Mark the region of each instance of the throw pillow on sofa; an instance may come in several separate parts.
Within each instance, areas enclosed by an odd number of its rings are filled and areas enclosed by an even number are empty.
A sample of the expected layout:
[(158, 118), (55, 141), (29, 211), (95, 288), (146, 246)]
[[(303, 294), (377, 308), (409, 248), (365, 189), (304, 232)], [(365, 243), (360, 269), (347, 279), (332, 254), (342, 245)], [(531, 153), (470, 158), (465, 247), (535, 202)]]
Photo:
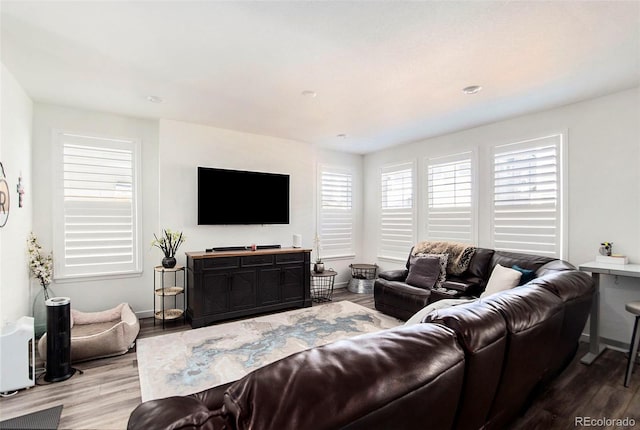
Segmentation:
[(440, 267), (440, 272), (437, 282), (436, 280), (435, 288), (440, 287), (442, 283), (446, 280), (446, 270), (448, 262), (448, 254), (432, 254), (420, 253), (410, 257), (410, 265), (409, 270), (411, 270), (411, 266), (420, 258), (432, 258), (436, 257), (439, 259)]
[(439, 257), (426, 257), (414, 258), (411, 263), (408, 275), (406, 279), (406, 283), (412, 286), (427, 289), (432, 289), (436, 284), (440, 277), (441, 272), (440, 261)]
[(534, 270), (524, 269), (517, 265), (513, 265), (512, 268), (513, 269), (518, 271), (522, 273), (521, 278), (519, 282), (519, 285), (523, 285), (534, 279), (536, 276), (536, 274)]
[(519, 284), (522, 274), (520, 271), (502, 266), (500, 264), (496, 264), (491, 274), (485, 290), (481, 295), (481, 298), (501, 291), (510, 289), (515, 287)]

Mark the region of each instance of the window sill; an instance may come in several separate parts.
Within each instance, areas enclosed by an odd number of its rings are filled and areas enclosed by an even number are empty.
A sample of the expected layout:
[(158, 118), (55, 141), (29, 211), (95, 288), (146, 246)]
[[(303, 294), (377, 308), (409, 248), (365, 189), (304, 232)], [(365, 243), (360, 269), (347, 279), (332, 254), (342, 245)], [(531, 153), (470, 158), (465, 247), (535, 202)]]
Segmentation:
[(94, 275), (78, 275), (58, 278), (54, 277), (53, 281), (57, 284), (99, 281), (121, 279), (126, 278), (130, 278), (141, 277), (144, 273), (141, 271), (135, 271), (137, 272), (123, 273), (112, 274)]
[(355, 254), (343, 254), (339, 255), (336, 255), (326, 256), (321, 259), (325, 261), (346, 260), (355, 258)]
[(405, 256), (404, 258), (388, 256), (380, 256), (380, 255), (376, 258), (378, 258), (378, 260), (391, 262), (398, 263), (404, 263), (408, 260), (407, 259)]

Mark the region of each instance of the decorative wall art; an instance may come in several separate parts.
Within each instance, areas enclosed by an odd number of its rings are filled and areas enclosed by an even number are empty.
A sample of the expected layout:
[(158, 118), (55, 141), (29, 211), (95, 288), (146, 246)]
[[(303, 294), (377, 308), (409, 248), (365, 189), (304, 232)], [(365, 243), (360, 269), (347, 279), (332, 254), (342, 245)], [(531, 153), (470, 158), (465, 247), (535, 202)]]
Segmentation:
[(23, 197), (25, 193), (24, 188), (22, 181), (22, 175), (20, 174), (16, 188), (16, 190), (18, 194), (18, 207), (21, 208), (23, 207)]
[(4, 168), (1, 162), (0, 163), (0, 222), (0, 228), (5, 226), (7, 222), (9, 216), (10, 208), (10, 194), (8, 185), (6, 181), (6, 177), (5, 173)]

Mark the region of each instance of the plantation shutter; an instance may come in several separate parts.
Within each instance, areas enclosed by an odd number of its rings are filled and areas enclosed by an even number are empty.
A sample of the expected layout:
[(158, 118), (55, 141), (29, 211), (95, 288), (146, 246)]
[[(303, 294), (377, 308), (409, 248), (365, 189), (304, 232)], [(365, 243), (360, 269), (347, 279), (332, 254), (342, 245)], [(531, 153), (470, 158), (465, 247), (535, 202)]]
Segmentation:
[(405, 163), (396, 165), (383, 167), (381, 174), (381, 220), (379, 253), (381, 258), (400, 259), (406, 259), (411, 248), (415, 243), (415, 233), (414, 220), (415, 216), (413, 183), (414, 169), (413, 163)]
[(493, 245), (495, 249), (536, 254), (552, 257), (562, 258), (562, 245), (561, 186), (560, 157), (561, 151), (562, 135), (554, 135), (546, 137), (507, 145), (497, 146), (494, 153)]
[(320, 179), (319, 232), (321, 239), (323, 258), (346, 256), (354, 254), (353, 217), (353, 173), (347, 169), (328, 166), (320, 166)]
[(475, 221), (472, 170), (472, 161), (470, 152), (444, 157), (427, 159), (427, 208), (426, 231), (428, 240), (443, 241), (451, 241), (469, 243), (475, 243)]
[(140, 271), (137, 201), (138, 189), (137, 179), (138, 163), (138, 145), (136, 141), (114, 139), (59, 133), (57, 141), (58, 156), (56, 186), (57, 191), (56, 204), (57, 220), (54, 239), (55, 255), (54, 261), (56, 278), (66, 278), (135, 273)]

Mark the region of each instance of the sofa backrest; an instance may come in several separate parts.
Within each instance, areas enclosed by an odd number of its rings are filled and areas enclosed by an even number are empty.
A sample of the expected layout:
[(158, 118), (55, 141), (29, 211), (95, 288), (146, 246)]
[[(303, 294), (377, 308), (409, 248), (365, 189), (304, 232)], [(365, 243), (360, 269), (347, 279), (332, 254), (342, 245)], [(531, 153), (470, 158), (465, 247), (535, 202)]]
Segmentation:
[(584, 272), (574, 270), (566, 271), (561, 271), (550, 270), (540, 277), (531, 281), (528, 286), (547, 289), (561, 299), (564, 304), (564, 315), (561, 332), (561, 340), (554, 356), (554, 361), (551, 365), (551, 372), (550, 377), (559, 372), (571, 361), (577, 349), (579, 340), (589, 315), (595, 289), (592, 278)]
[(425, 317), (424, 322), (429, 323), (441, 324), (453, 330), (456, 334), (459, 342), (465, 352), (465, 381), (457, 414), (454, 429), (481, 429), (488, 417), (500, 380), (507, 343), (507, 336), (506, 323), (501, 313), (491, 307), (484, 305), (481, 300), (461, 305), (449, 307), (432, 312)]
[(342, 428), (359, 429), (384, 428), (451, 428), (462, 387), (464, 372), (464, 355), (452, 330), (435, 324), (418, 324), (355, 337), (298, 353), (254, 371), (231, 386), (225, 395), (223, 411), (233, 417), (236, 430), (248, 429), (275, 430), (290, 428), (310, 430)]
[(548, 374), (561, 339), (561, 331), (564, 315), (563, 302), (558, 296), (546, 289), (528, 285), (492, 295), (483, 300), (485, 306), (489, 306), (501, 313), (506, 323), (507, 335), (507, 348), (504, 358), (502, 375), (489, 416), (487, 428), (503, 428), (515, 418), (533, 391)]

